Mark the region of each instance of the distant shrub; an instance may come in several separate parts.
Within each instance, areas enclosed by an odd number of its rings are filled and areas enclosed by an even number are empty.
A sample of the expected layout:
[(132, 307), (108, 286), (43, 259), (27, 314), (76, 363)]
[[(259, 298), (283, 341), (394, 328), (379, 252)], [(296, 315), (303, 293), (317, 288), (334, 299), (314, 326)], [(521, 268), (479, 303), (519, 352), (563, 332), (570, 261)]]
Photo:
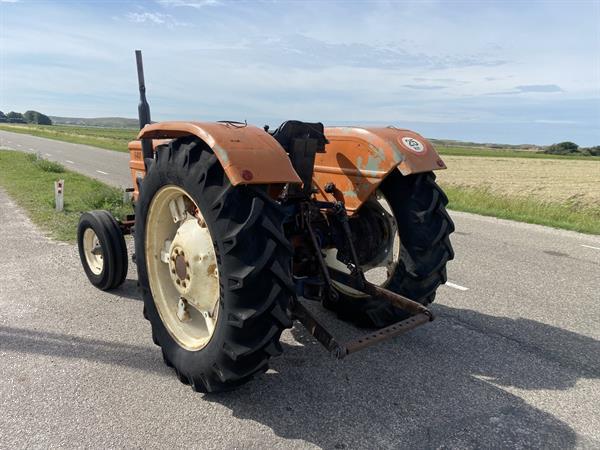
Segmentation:
[(47, 116), (39, 112), (30, 110), (23, 113), (23, 117), (27, 123), (43, 125), (52, 125), (51, 119)]
[(26, 123), (26, 122), (22, 114), (12, 111), (7, 114), (6, 113), (6, 117), (10, 123)]
[(588, 152), (591, 156), (600, 156), (600, 146), (595, 146), (593, 147), (582, 149)]
[(542, 153), (558, 155), (567, 155), (590, 156), (600, 156), (600, 146), (589, 147), (585, 148), (584, 147), (580, 147), (576, 144), (572, 142), (567, 141), (555, 144), (554, 144), (544, 149)]
[(8, 119), (5, 114), (1, 111), (0, 112), (0, 123), (4, 123), (8, 122)]
[(579, 146), (572, 142), (567, 141), (559, 143), (553, 144), (544, 150), (544, 153), (551, 154), (565, 155), (572, 154), (576, 154), (580, 153), (579, 150)]

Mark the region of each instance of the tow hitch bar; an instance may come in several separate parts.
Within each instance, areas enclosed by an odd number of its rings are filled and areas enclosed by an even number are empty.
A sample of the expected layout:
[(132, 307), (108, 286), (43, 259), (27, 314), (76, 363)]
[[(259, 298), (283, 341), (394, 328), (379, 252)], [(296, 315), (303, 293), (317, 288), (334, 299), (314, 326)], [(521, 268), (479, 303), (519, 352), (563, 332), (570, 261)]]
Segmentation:
[[(402, 334), (428, 322), (433, 320), (433, 315), (428, 309), (419, 303), (365, 281), (359, 290), (374, 297), (378, 297), (386, 300), (411, 314), (408, 318), (345, 343), (339, 343), (332, 334), (300, 300), (294, 300), (291, 308), (294, 318), (298, 319), (313, 336), (337, 359), (341, 359), (350, 354)], [(331, 278), (356, 288), (353, 277), (330, 268)]]

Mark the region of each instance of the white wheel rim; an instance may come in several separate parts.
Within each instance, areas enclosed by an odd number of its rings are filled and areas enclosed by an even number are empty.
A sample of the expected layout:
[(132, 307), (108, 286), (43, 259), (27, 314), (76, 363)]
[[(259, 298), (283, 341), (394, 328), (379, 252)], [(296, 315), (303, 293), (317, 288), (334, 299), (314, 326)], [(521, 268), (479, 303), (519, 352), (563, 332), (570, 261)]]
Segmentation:
[[(398, 263), (400, 254), (400, 237), (397, 228), (392, 209), (379, 189), (374, 195), (377, 201), (390, 216), (395, 231), (391, 251), (388, 251), (387, 257), (379, 264), (373, 267), (363, 267), (365, 278), (371, 283), (384, 287), (389, 283)], [(325, 251), (325, 261), (328, 266), (345, 273), (350, 274), (351, 272), (346, 265), (337, 259), (337, 249), (333, 248)], [(360, 298), (368, 297), (367, 295), (332, 279), (332, 283), (339, 292), (351, 297)]]
[(94, 275), (101, 275), (104, 265), (103, 252), (98, 237), (92, 228), (86, 228), (83, 235), (83, 247), (87, 265)]
[(170, 334), (181, 346), (190, 351), (198, 351), (206, 346), (214, 333), (218, 318), (219, 282), (218, 266), (211, 234), (198, 207), (187, 192), (178, 186), (168, 185), (158, 191), (151, 202), (147, 217), (145, 250), (150, 288), (159, 314), (163, 323)]

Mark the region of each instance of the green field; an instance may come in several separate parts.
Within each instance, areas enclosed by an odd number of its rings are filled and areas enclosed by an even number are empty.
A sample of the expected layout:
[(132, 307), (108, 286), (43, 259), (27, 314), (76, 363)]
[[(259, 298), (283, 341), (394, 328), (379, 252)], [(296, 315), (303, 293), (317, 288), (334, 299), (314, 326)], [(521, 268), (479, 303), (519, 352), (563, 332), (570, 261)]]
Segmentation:
[[(64, 169), (60, 164), (38, 159), (35, 155), (0, 149), (0, 185), (19, 205), (25, 209), (33, 222), (55, 239), (72, 242), (76, 239), (76, 229), (81, 213), (92, 209), (107, 209), (119, 218), (132, 213), (131, 204), (124, 205), (122, 192), (101, 182)], [(60, 179), (65, 180), (64, 207), (63, 212), (56, 212), (54, 205), (54, 182)]]

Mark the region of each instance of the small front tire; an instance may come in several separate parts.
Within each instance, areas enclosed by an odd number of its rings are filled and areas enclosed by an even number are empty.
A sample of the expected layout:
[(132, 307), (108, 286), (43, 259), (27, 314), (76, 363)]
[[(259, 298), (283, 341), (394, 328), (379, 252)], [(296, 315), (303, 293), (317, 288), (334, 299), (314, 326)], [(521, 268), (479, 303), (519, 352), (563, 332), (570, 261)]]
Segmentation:
[(77, 234), (78, 249), (83, 268), (91, 284), (101, 290), (108, 290), (113, 289), (121, 285), (125, 279), (128, 268), (127, 250), (124, 238), (116, 220), (107, 210), (95, 210), (82, 214), (78, 225)]

